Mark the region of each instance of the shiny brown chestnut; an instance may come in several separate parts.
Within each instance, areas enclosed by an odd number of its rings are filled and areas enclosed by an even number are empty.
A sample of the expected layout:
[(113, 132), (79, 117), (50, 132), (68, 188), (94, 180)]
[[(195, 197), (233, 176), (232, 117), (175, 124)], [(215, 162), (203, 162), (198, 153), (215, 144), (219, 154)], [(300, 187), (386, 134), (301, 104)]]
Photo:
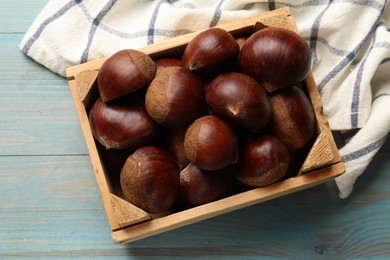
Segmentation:
[(239, 60), (240, 67), (242, 68), (243, 72), (253, 77), (257, 80), (265, 87), (268, 92), (271, 92), (281, 88), (285, 88), (297, 84), (306, 78), (310, 70), (311, 64), (311, 50), (303, 38), (298, 34), (288, 29), (272, 27), (268, 27), (260, 30), (254, 33), (246, 40), (241, 49)]
[(250, 136), (241, 146), (239, 160), (236, 165), (235, 177), (241, 182), (247, 185), (255, 187), (266, 186), (276, 182), (282, 178), (287, 172), (289, 165), (289, 156), (288, 151), (283, 142), (273, 135), (267, 134), (268, 135)]
[(145, 86), (154, 78), (156, 71), (156, 67), (154, 62), (151, 57), (144, 53), (143, 52), (131, 49), (125, 49), (117, 52), (111, 56), (104, 62), (99, 70), (97, 79), (99, 92), (101, 97), (104, 102), (107, 102), (116, 98), (124, 96), (133, 92)]
[(269, 95), (273, 116), (270, 123), (270, 127), (275, 135), (287, 145), (293, 149), (297, 149), (301, 148), (307, 144), (315, 134), (315, 117), (312, 105), (303, 90), (293, 85), (291, 88), (281, 89)]
[(213, 171), (219, 170), (237, 162), (239, 150), (239, 146), (237, 137), (230, 125), (220, 118), (214, 115), (207, 115), (196, 120), (189, 126), (186, 132), (184, 140), (184, 149), (188, 160), (204, 170)]
[(122, 190), (125, 197), (129, 202), (147, 212), (153, 214), (160, 214), (169, 210), (177, 199), (180, 182), (180, 171), (178, 166), (172, 156), (162, 149), (152, 146), (145, 146), (135, 151), (126, 161), (121, 171), (120, 180)]
[(164, 69), (159, 73), (155, 77), (148, 87), (146, 92), (145, 101), (146, 109), (149, 114), (156, 122), (165, 127), (170, 128), (186, 126), (204, 114), (205, 110), (204, 88), (199, 78), (184, 67), (169, 67)]
[(155, 60), (156, 70), (156, 74), (158, 73), (165, 68), (170, 67), (178, 66), (182, 66), (181, 60), (176, 58), (160, 58)]
[(229, 73), (224, 73), (215, 78), (206, 88), (206, 101), (210, 110), (213, 114), (217, 115), (235, 125), (251, 131), (257, 131), (265, 127), (271, 119), (272, 113), (270, 102), (269, 102), (266, 90), (254, 79), (246, 74), (235, 72), (227, 72)]
[(89, 120), (92, 133), (96, 140), (107, 149), (113, 148), (118, 149), (134, 149), (148, 144), (155, 140), (159, 136), (160, 129), (156, 122), (150, 117), (143, 105), (132, 102), (128, 102), (128, 100), (114, 100), (107, 103), (103, 102), (101, 98), (98, 98), (94, 103), (89, 114)]
[(234, 37), (227, 31), (220, 28), (214, 27), (201, 32), (192, 39), (185, 48), (182, 58), (182, 64), (190, 70), (198, 74), (204, 74), (212, 71), (230, 60), (237, 58), (239, 51), (239, 46)]
[(185, 153), (184, 148), (184, 139), (187, 128), (174, 128), (167, 131), (166, 131), (164, 135), (163, 148), (171, 154), (176, 160), (181, 170), (182, 169), (184, 168), (190, 163)]
[(230, 167), (224, 168), (218, 171), (212, 171), (212, 172), (203, 170), (191, 163), (187, 167), (182, 170), (180, 174), (180, 184), (179, 201), (185, 205), (196, 206), (208, 203), (214, 201), (223, 197), (227, 192), (229, 188), (232, 181), (232, 168)]

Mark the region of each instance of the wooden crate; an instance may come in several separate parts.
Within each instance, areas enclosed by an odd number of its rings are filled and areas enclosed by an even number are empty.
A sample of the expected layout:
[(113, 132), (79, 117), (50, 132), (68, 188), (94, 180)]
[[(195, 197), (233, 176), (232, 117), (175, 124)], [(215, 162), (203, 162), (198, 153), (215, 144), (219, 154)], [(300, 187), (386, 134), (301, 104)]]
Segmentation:
[[(96, 79), (99, 68), (105, 60), (104, 58), (66, 69), (69, 84), (91, 159), (105, 209), (112, 232), (112, 238), (115, 243), (121, 243), (133, 241), (206, 219), (288, 194), (314, 186), (332, 179), (346, 171), (342, 162), (329, 127), (327, 119), (322, 115), (322, 103), (315, 83), (311, 73), (305, 80), (308, 95), (313, 105), (317, 122), (317, 136), (297, 176), (281, 181), (266, 187), (256, 188), (236, 194), (214, 202), (182, 211), (169, 213), (162, 216), (152, 216), (134, 206), (123, 199), (112, 184), (110, 178), (106, 172), (90, 128), (88, 117), (88, 110), (98, 94), (96, 84)], [(249, 35), (262, 27), (271, 26), (283, 27), (298, 32), (289, 8), (283, 8), (217, 26), (228, 31), (236, 38)], [(148, 54), (153, 58), (167, 57), (182, 53), (186, 45), (197, 33), (191, 33), (145, 47), (139, 50)]]

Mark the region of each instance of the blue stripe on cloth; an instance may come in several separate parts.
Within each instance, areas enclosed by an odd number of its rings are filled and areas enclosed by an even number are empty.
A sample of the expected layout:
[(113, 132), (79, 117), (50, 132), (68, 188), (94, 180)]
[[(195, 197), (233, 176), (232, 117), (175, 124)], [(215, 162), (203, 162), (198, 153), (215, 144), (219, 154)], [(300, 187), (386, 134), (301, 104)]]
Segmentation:
[[(382, 3), (376, 1), (358, 0), (334, 0), (333, 4), (344, 4), (344, 3), (353, 5), (369, 7), (376, 10), (381, 11), (383, 7)], [(293, 8), (303, 8), (311, 6), (317, 6), (326, 5), (328, 2), (328, 0), (309, 0), (311, 1), (306, 1), (300, 4), (292, 4), (289, 2), (279, 2), (277, 3), (283, 6), (287, 6)]]
[(180, 8), (195, 9), (196, 8), (192, 3), (188, 3), (187, 2), (183, 3), (180, 7), (179, 5)]
[(147, 45), (153, 44), (154, 43), (155, 29), (155, 25), (160, 7), (163, 3), (168, 2), (165, 0), (160, 0), (156, 5), (151, 18), (147, 35)]
[(385, 41), (381, 41), (383, 42), (379, 42), (375, 43), (374, 48), (385, 48), (390, 49), (390, 40), (389, 42)]
[(26, 42), (22, 48), (22, 52), (28, 54), (29, 51), (32, 46), (38, 39), (46, 27), (54, 21), (61, 17), (63, 15), (68, 11), (74, 6), (80, 3), (83, 0), (72, 0), (67, 3), (61, 8), (51, 16), (46, 19), (40, 24), (38, 28), (32, 36)]
[(310, 46), (310, 48), (312, 52), (312, 62), (313, 64), (317, 63), (316, 44), (317, 43), (316, 38), (317, 38), (320, 25), (322, 19), (327, 10), (329, 9), (333, 2), (333, 0), (329, 0), (328, 4), (320, 13), (315, 19), (311, 29)]
[(350, 52), (332, 69), (320, 82), (317, 86), (317, 87), (320, 93), (321, 92), (328, 82), (347, 66), (347, 64), (353, 60), (357, 54), (364, 46), (367, 41), (371, 35), (376, 29), (381, 18), (381, 15), (385, 9), (386, 3), (382, 6), (382, 7), (381, 11), (373, 25), (369, 31), (364, 37), (362, 41), (358, 43), (358, 45)]
[(339, 0), (334, 2), (345, 3), (357, 5), (369, 7), (375, 9), (379, 11), (381, 11), (383, 7), (383, 4), (380, 2), (375, 1), (359, 0)]
[(155, 30), (156, 32), (155, 26), (157, 18), (161, 5), (165, 3), (172, 3), (176, 1), (177, 0), (160, 0), (156, 5), (154, 10), (149, 24), (149, 28), (147, 34), (147, 45), (153, 44), (154, 42)]
[(349, 162), (360, 158), (380, 148), (385, 142), (388, 135), (387, 133), (386, 135), (364, 147), (358, 150), (342, 156), (342, 161), (345, 162)]
[(216, 7), (215, 10), (214, 14), (210, 23), (209, 27), (213, 27), (216, 26), (220, 19), (222, 14), (221, 7), (223, 3), (226, 0), (220, 0), (220, 1)]
[(338, 49), (331, 45), (330, 44), (325, 38), (320, 37), (316, 36), (318, 37), (305, 37), (303, 38), (307, 41), (316, 41), (322, 44), (327, 48), (329, 52), (338, 56), (344, 56), (348, 54), (348, 52), (349, 51), (345, 50)]
[[(99, 30), (101, 30), (118, 37), (120, 38), (127, 39), (132, 39), (136, 38), (147, 37), (149, 28), (148, 30), (143, 30), (131, 32), (125, 32), (118, 30), (112, 28), (108, 26), (101, 21), (99, 24)], [(168, 29), (158, 29), (154, 28), (153, 31), (153, 35), (156, 36), (167, 36), (173, 37), (177, 36), (194, 32), (193, 30), (183, 29), (172, 30)], [(87, 19), (92, 22), (94, 18), (95, 17), (92, 17), (88, 10), (83, 3), (80, 3), (79, 6)], [(188, 8), (187, 5), (182, 5), (186, 8)]]
[(363, 75), (365, 64), (370, 53), (373, 48), (375, 41), (375, 33), (373, 37), (374, 37), (373, 42), (363, 60), (362, 60), (358, 70), (353, 90), (351, 106), (351, 113), (350, 117), (351, 123), (351, 128), (357, 128), (358, 124), (358, 119), (360, 95), (361, 83)]
[(360, 93), (361, 83), (364, 71), (365, 64), (367, 61), (367, 59), (373, 49), (378, 48), (386, 48), (390, 49), (390, 42), (379, 42), (375, 43), (375, 34), (374, 37), (373, 42), (368, 51), (367, 54), (362, 61), (358, 71), (355, 83), (352, 97), (351, 110), (351, 127), (353, 128), (357, 128), (359, 119), (358, 116), (359, 111)]
[(115, 4), (118, 1), (116, 0), (109, 0), (96, 17), (93, 21), (91, 25), (90, 30), (88, 36), (88, 41), (86, 47), (83, 52), (81, 58), (80, 62), (83, 63), (87, 61), (88, 59), (89, 50), (91, 45), (96, 31), (101, 21), (104, 17), (111, 9)]

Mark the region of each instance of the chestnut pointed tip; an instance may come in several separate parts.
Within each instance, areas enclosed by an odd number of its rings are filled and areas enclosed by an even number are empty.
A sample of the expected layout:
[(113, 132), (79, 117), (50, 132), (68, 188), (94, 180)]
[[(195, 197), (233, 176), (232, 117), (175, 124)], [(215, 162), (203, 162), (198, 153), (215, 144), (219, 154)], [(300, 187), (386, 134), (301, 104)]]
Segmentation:
[(230, 112), (233, 116), (235, 116), (239, 114), (240, 114), (240, 108), (238, 106), (228, 105), (226, 106), (226, 110)]
[(271, 110), (266, 91), (255, 79), (243, 73), (235, 72), (227, 72), (221, 74), (212, 80), (210, 84), (206, 88), (206, 101), (210, 110), (213, 113), (221, 117), (229, 122), (233, 125), (252, 131), (264, 128), (268, 123), (271, 116)]
[(182, 58), (183, 65), (195, 73), (200, 74), (206, 74), (212, 72), (225, 63), (238, 56), (240, 48), (234, 37), (227, 31), (221, 28), (213, 27), (201, 32), (193, 38), (185, 48)]

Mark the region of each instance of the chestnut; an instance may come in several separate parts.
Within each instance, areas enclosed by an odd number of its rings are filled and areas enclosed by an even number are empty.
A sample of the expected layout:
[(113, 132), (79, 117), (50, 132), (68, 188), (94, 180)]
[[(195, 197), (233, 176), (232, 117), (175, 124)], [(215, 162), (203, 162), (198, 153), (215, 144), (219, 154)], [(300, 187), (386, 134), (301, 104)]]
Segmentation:
[(217, 115), (235, 125), (251, 131), (257, 131), (265, 127), (271, 119), (272, 113), (270, 102), (269, 102), (266, 90), (253, 78), (245, 74), (236, 72), (227, 72), (229, 73), (224, 73), (215, 78), (206, 88), (206, 101), (210, 110), (213, 114)]
[(271, 92), (281, 88), (285, 88), (297, 84), (306, 78), (311, 69), (311, 51), (308, 45), (300, 35), (288, 29), (273, 27), (269, 27), (260, 30), (254, 33), (246, 40), (241, 49), (239, 60), (240, 66), (243, 72), (253, 77), (257, 80), (265, 87), (268, 92)]
[(187, 167), (182, 170), (180, 174), (180, 185), (179, 200), (181, 204), (192, 206), (197, 206), (211, 202), (221, 198), (226, 194), (229, 188), (232, 181), (232, 168), (230, 167), (224, 168), (218, 171), (212, 171), (212, 172), (203, 170), (191, 163)]
[(284, 89), (281, 89), (269, 95), (273, 116), (270, 123), (270, 127), (275, 135), (287, 145), (293, 149), (297, 149), (301, 148), (307, 144), (315, 134), (315, 117), (312, 105), (303, 90), (296, 86)]
[(163, 146), (164, 150), (165, 150), (171, 154), (176, 160), (181, 170), (185, 167), (190, 163), (185, 153), (184, 148), (184, 139), (187, 128), (174, 128), (173, 129), (169, 129), (164, 135)]
[(105, 103), (116, 98), (124, 96), (137, 90), (148, 84), (154, 77), (156, 73), (156, 67), (154, 62), (151, 57), (144, 53), (143, 52), (131, 49), (125, 49), (117, 52), (111, 56), (104, 62), (99, 70), (97, 79), (100, 96)]
[(154, 120), (161, 125), (168, 128), (187, 126), (196, 119), (202, 116), (205, 112), (205, 106), (204, 89), (201, 80), (187, 69), (183, 67), (167, 67), (157, 74), (148, 87), (145, 96), (145, 103), (147, 111)]
[(255, 187), (266, 186), (276, 182), (282, 178), (287, 172), (289, 165), (289, 154), (285, 144), (276, 137), (270, 134), (251, 136), (246, 140), (244, 142), (240, 150), (240, 156), (236, 166), (235, 177), (241, 182), (247, 185)]
[(148, 144), (155, 140), (159, 136), (160, 128), (155, 121), (151, 118), (142, 104), (123, 99), (116, 100), (106, 103), (99, 97), (94, 103), (89, 114), (89, 120), (92, 133), (96, 140), (107, 149), (113, 148), (118, 149), (135, 149)]
[(207, 115), (196, 120), (189, 126), (186, 132), (184, 140), (184, 147), (185, 153), (189, 161), (193, 163), (203, 170), (212, 171), (219, 170), (237, 162), (239, 150), (239, 146), (237, 137), (234, 131), (230, 125), (220, 118), (214, 115)]
[(239, 46), (234, 37), (227, 31), (220, 28), (214, 27), (205, 30), (196, 35), (188, 44), (185, 49), (182, 58), (182, 65), (197, 74), (205, 74), (210, 72), (224, 64), (230, 60), (236, 59), (239, 53)]
[(162, 70), (165, 68), (170, 67), (178, 66), (182, 66), (181, 60), (177, 58), (160, 58), (155, 60), (156, 70), (156, 74), (157, 74)]
[(121, 171), (120, 180), (122, 191), (125, 197), (129, 202), (147, 212), (153, 214), (160, 214), (169, 210), (177, 199), (180, 182), (180, 169), (171, 155), (162, 149), (152, 146), (146, 146), (136, 150), (132, 155), (128, 157)]

